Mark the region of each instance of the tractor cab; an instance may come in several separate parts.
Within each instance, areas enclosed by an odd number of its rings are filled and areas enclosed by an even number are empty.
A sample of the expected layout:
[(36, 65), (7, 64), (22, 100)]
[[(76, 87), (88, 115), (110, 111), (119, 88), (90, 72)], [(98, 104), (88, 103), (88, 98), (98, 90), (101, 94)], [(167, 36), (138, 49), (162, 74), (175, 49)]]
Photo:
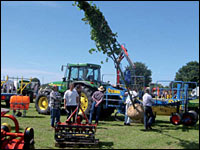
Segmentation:
[(64, 72), (63, 82), (67, 82), (67, 87), (68, 87), (70, 82), (81, 81), (88, 82), (88, 84), (100, 85), (101, 81), (100, 74), (100, 70), (101, 66), (94, 64), (69, 64), (66, 66), (62, 65), (61, 69), (63, 72), (64, 68), (65, 67), (66, 67), (65, 74)]

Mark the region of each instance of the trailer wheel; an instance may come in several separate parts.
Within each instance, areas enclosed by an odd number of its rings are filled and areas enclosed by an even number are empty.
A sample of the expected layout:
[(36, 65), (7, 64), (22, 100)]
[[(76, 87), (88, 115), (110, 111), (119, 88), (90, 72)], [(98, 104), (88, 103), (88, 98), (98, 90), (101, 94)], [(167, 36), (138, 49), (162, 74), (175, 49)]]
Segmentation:
[(173, 113), (170, 118), (170, 122), (174, 125), (180, 125), (181, 123), (181, 119), (182, 121), (181, 116), (179, 113)]
[(189, 114), (190, 112), (193, 116), (194, 117), (192, 125), (195, 125), (198, 121), (199, 120), (198, 113), (195, 111), (191, 111), (193, 110), (189, 111)]
[(190, 111), (188, 112), (183, 114), (183, 118), (182, 119), (183, 125), (188, 126), (192, 126), (196, 124), (198, 120), (198, 116), (196, 112), (194, 111)]

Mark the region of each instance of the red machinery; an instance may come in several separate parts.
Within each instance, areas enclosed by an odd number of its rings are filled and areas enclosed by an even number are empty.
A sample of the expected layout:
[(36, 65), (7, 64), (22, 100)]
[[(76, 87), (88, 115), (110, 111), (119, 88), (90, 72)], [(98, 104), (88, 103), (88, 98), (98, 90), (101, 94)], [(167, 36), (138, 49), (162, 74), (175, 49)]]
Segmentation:
[[(64, 123), (57, 123), (55, 129), (55, 134), (56, 146), (67, 145), (82, 145), (80, 144), (89, 145), (94, 145), (98, 144), (99, 140), (97, 139), (95, 139), (96, 126), (98, 125), (94, 124), (90, 124), (89, 125), (88, 120), (81, 107), (77, 107), (75, 110)], [(71, 119), (75, 114), (76, 116), (76, 123), (72, 123)], [(79, 108), (81, 109), (82, 113), (82, 115), (77, 115)], [(84, 117), (86, 123), (82, 123)], [(83, 114), (83, 118), (82, 116)]]
[(34, 132), (33, 128), (29, 128), (27, 127), (24, 132), (25, 133), (19, 132), (19, 124), (17, 120), (14, 116), (5, 114), (9, 112), (9, 111), (10, 110), (1, 108), (1, 118), (8, 118), (12, 120), (14, 122), (15, 126), (15, 132), (11, 132), (11, 129), (9, 125), (4, 123), (4, 124), (1, 125), (1, 149), (33, 149), (34, 147)]

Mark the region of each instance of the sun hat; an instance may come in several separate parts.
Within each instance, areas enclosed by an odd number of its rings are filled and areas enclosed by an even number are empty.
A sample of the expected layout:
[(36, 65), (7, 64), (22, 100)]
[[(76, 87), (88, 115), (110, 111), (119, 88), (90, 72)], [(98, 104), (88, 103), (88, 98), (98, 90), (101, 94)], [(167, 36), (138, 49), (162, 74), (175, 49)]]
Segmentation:
[(101, 86), (97, 89), (100, 91), (104, 91), (105, 90), (103, 86)]

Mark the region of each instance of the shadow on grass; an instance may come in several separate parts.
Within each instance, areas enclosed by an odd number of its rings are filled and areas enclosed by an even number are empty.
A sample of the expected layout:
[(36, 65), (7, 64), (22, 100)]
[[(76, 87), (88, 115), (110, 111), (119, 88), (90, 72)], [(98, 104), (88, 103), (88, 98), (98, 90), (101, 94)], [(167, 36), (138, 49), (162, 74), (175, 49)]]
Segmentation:
[[(178, 145), (184, 148), (185, 149), (199, 149), (199, 143), (191, 141), (185, 140), (172, 136), (168, 134), (162, 134), (164, 135), (174, 139), (179, 140), (179, 141)], [(170, 145), (174, 143), (172, 142), (168, 142), (169, 143), (166, 143)]]
[(103, 129), (107, 130), (109, 128), (101, 127), (97, 126), (97, 129)]
[(171, 130), (182, 130), (184, 132), (189, 132), (189, 130), (199, 130), (199, 124), (193, 125), (195, 126), (191, 126), (177, 125), (173, 125), (169, 123), (167, 124), (163, 124), (165, 125), (156, 123), (152, 126), (157, 126), (163, 128), (161, 130), (163, 131), (168, 130), (166, 131)]
[(109, 116), (105, 118), (102, 118), (101, 116), (100, 120), (103, 121), (116, 121), (114, 116)]
[(113, 149), (113, 142), (103, 142), (99, 141), (99, 143), (92, 145), (94, 144), (78, 144), (74, 143), (66, 144), (61, 144), (59, 145), (55, 144), (56, 147), (60, 149), (64, 149), (62, 148), (66, 149), (68, 148), (73, 149), (71, 148), (75, 149), (74, 148), (76, 149), (83, 148), (92, 149), (96, 148), (100, 149), (104, 148), (105, 149)]
[[(185, 126), (173, 126), (173, 125), (166, 127), (168, 128), (156, 129), (148, 130), (142, 129), (139, 131), (148, 132), (156, 132), (171, 138), (179, 141), (178, 145), (182, 147), (184, 149), (199, 149), (199, 143), (183, 139), (178, 138), (166, 133), (166, 131), (173, 130), (181, 130), (185, 132), (185, 131), (194, 130), (199, 130), (199, 124), (195, 124), (197, 125), (191, 127)], [(171, 145), (175, 144), (173, 142), (168, 142), (167, 144)]]
[(99, 125), (103, 125), (112, 126), (125, 126), (123, 124), (115, 123), (108, 123), (100, 122)]
[(113, 142), (99, 142), (99, 147), (97, 148), (102, 148), (113, 149)]
[(26, 117), (22, 117), (25, 118), (45, 118), (45, 116), (24, 116)]
[(162, 130), (154, 129), (149, 130), (141, 129), (140, 130), (140, 131), (147, 132), (155, 132), (162, 133)]
[(160, 120), (155, 120), (155, 123), (159, 123), (158, 124), (162, 123), (167, 124), (171, 124), (170, 121)]
[[(15, 132), (15, 127), (13, 126), (11, 126), (11, 132)], [(23, 128), (19, 127), (19, 130), (25, 130), (25, 128)]]
[(193, 126), (184, 126), (182, 125), (178, 126), (174, 126), (168, 127), (164, 130), (182, 130), (184, 132), (189, 132), (189, 130), (199, 130), (199, 124), (197, 124)]

